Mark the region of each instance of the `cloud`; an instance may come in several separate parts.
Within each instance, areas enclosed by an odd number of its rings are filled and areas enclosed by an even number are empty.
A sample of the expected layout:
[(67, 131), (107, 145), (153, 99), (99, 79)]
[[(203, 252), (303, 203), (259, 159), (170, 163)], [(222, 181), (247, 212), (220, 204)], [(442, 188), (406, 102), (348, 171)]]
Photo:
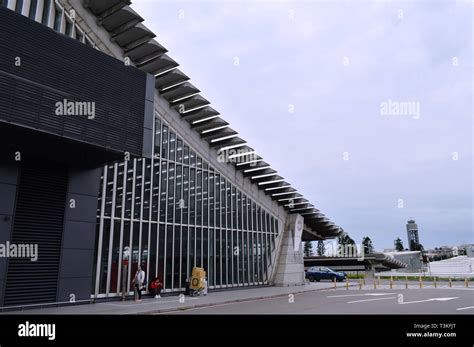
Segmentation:
[[(472, 176), (472, 10), (469, 3), (420, 1), (416, 2), (279, 1), (263, 2), (191, 1), (161, 2), (135, 0), (132, 7), (146, 19), (145, 24), (153, 30), (194, 84), (240, 135), (273, 167), (337, 224), (341, 225), (356, 241), (368, 234), (379, 248), (390, 247), (396, 237), (404, 238), (406, 220), (411, 217), (418, 221), (425, 247), (473, 241)], [(380, 103), (389, 99), (420, 102), (421, 119), (404, 116), (381, 116)], [(407, 200), (405, 209), (397, 209), (396, 202), (400, 196)], [(350, 161), (343, 161), (343, 152), (350, 153)], [(459, 152), (459, 161), (453, 161), (452, 153)], [(240, 66), (234, 66), (234, 57), (239, 57)], [(294, 105), (295, 113), (289, 113), (289, 105)], [(453, 66), (453, 57), (457, 57), (458, 64)]]

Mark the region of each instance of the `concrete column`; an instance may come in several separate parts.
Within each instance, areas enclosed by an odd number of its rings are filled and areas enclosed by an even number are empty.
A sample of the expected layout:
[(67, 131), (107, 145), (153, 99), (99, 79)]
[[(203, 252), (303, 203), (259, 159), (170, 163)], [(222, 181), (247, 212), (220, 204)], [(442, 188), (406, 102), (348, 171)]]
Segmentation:
[(304, 273), (303, 250), (301, 239), (304, 219), (300, 214), (289, 214), (286, 220), (282, 237), (282, 241), (280, 255), (278, 261), (276, 274), (274, 282), (275, 286), (282, 286), (303, 285), (305, 282)]
[[(95, 169), (71, 169), (69, 179), (63, 235), (57, 299), (59, 302), (90, 299), (92, 282), (96, 229), (96, 214), (98, 194), (100, 182), (101, 168)], [(74, 207), (75, 208), (71, 208), (71, 199), (73, 199)]]

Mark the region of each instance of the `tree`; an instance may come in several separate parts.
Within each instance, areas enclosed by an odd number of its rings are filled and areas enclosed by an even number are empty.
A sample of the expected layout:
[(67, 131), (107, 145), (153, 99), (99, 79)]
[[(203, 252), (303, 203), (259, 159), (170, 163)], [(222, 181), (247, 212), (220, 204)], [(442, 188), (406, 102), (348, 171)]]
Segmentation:
[(371, 240), (368, 236), (367, 236), (362, 239), (362, 243), (364, 251), (364, 254), (369, 254), (373, 253), (373, 244)]
[(357, 247), (356, 249), (355, 241), (349, 237), (348, 233), (344, 233), (339, 236), (338, 235), (337, 241), (339, 246), (338, 248), (338, 252), (339, 256), (349, 257), (353, 257), (356, 256), (357, 252)]
[(317, 246), (317, 252), (318, 256), (324, 256), (326, 250), (325, 247), (324, 242), (321, 240), (319, 240)]
[(341, 245), (355, 245), (355, 241), (349, 237), (350, 236), (346, 233), (341, 234), (343, 235), (338, 236), (338, 244)]
[(311, 256), (312, 256), (313, 250), (313, 246), (311, 241), (306, 241), (304, 245), (304, 255), (308, 257)]
[(404, 247), (401, 239), (399, 238), (398, 238), (394, 241), (395, 249), (400, 252), (404, 250)]

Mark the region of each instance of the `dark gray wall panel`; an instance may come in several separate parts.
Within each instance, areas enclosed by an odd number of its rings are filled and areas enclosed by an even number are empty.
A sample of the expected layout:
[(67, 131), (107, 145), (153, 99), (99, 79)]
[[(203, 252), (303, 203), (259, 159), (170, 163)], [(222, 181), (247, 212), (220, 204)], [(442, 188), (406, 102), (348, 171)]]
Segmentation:
[[(69, 220), (91, 222), (96, 222), (97, 200), (97, 196), (81, 195), (73, 193), (69, 193), (67, 198), (66, 219)], [(75, 199), (75, 208), (69, 208), (71, 199)]]
[[(93, 264), (93, 250), (77, 249), (67, 249), (67, 252), (63, 252), (61, 260), (61, 267), (60, 272), (62, 278), (71, 277), (86, 277), (91, 276), (91, 271)], [(89, 295), (91, 294), (89, 291)]]
[(100, 178), (101, 168), (90, 170), (91, 169), (82, 170), (71, 170), (69, 180), (69, 192), (74, 193), (93, 196), (97, 198), (100, 182)]
[[(142, 156), (143, 134), (147, 80), (147, 74), (132, 66), (127, 66), (121, 61), (57, 32), (26, 17), (0, 6), (0, 121), (7, 122), (76, 141), (91, 144), (119, 152), (127, 151), (134, 155)], [(66, 115), (56, 114), (56, 103), (65, 99), (69, 101), (95, 103), (95, 118), (89, 119), (87, 114), (77, 115)], [(15, 66), (15, 57), (21, 57), (21, 67)]]
[(18, 168), (12, 165), (13, 166), (7, 166), (1, 165), (0, 168), (0, 183), (12, 184), (16, 184), (17, 183), (18, 173)]
[(91, 249), (94, 247), (96, 230), (96, 222), (89, 223), (91, 222), (71, 221), (69, 220), (65, 222), (65, 231), (63, 238), (63, 249)]
[(14, 207), (16, 191), (16, 185), (0, 183), (0, 214), (11, 215), (12, 215), (14, 211)]
[(60, 283), (58, 290), (58, 301), (61, 302), (70, 301), (70, 294), (74, 294), (76, 301), (82, 300), (86, 300), (90, 299), (92, 278), (90, 277), (78, 277), (76, 278), (63, 278)]

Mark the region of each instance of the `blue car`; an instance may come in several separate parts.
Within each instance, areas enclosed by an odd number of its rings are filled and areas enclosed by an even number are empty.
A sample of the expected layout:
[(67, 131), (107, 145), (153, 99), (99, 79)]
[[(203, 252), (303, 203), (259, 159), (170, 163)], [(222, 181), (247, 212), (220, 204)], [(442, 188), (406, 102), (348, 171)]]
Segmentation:
[(318, 282), (323, 279), (324, 280), (325, 279), (333, 281), (335, 280), (340, 282), (346, 279), (347, 275), (345, 272), (339, 272), (333, 271), (333, 270), (326, 267), (311, 267), (306, 271), (305, 278), (306, 278), (311, 282), (317, 281)]

